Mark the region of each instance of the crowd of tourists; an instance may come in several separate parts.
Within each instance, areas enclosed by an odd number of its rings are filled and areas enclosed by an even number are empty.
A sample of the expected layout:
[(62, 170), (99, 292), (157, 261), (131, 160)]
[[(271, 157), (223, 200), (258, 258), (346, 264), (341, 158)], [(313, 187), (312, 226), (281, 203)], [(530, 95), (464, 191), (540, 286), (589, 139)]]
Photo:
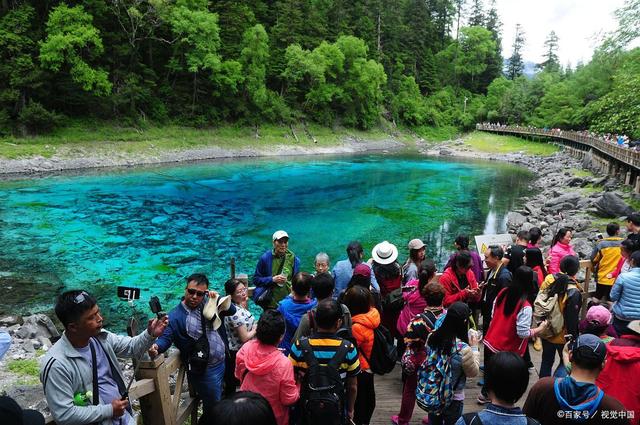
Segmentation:
[(541, 129), (533, 126), (519, 126), (503, 124), (499, 122), (495, 123), (486, 122), (478, 125), (494, 129), (512, 129), (532, 131), (536, 130), (540, 130), (560, 136), (566, 131), (606, 142), (622, 148), (628, 148), (636, 150), (640, 150), (640, 140), (631, 140), (629, 136), (624, 134), (608, 133), (602, 134), (587, 130), (578, 130), (574, 131), (557, 128), (549, 128), (545, 127)]
[[(248, 283), (233, 278), (224, 283), (224, 293), (213, 291), (205, 274), (194, 274), (186, 278), (183, 299), (166, 315), (150, 320), (146, 331), (135, 337), (120, 336), (103, 329), (103, 318), (96, 298), (83, 289), (61, 293), (54, 310), (66, 330), (45, 356), (39, 373), (50, 412), (57, 424), (129, 424), (135, 421), (118, 358), (155, 357), (175, 346), (187, 368), (187, 376), (203, 405), (200, 424), (369, 424), (376, 408), (376, 376), (394, 372), (402, 382), (402, 395), (390, 423), (402, 425), (410, 423), (416, 405), (425, 412), (423, 424), (528, 424), (603, 423), (638, 424), (640, 405), (640, 380), (627, 378), (640, 375), (640, 213), (626, 218), (627, 236), (623, 240), (618, 223), (610, 223), (591, 255), (596, 288), (582, 314), (584, 289), (578, 278), (581, 264), (571, 245), (572, 228), (558, 228), (549, 247), (542, 247), (542, 231), (536, 227), (518, 232), (513, 245), (488, 247), (480, 254), (470, 249), (467, 235), (459, 235), (454, 242), (455, 249), (442, 272), (426, 255), (426, 245), (419, 238), (407, 242), (407, 260), (401, 263), (397, 246), (387, 241), (376, 244), (368, 254), (357, 240), (346, 245), (346, 257), (332, 267), (329, 256), (322, 252), (316, 255), (314, 271), (301, 271), (300, 260), (289, 247), (290, 236), (283, 229), (273, 233), (271, 245), (259, 259), (251, 282), (254, 289), (250, 299)], [(481, 375), (480, 411), (463, 415), (466, 379)], [(538, 380), (528, 392), (522, 409), (515, 405), (526, 394), (532, 370), (531, 349), (543, 351)], [(251, 312), (247, 303), (255, 302), (264, 309), (258, 320)], [(480, 360), (480, 344), (483, 348), (483, 366)]]

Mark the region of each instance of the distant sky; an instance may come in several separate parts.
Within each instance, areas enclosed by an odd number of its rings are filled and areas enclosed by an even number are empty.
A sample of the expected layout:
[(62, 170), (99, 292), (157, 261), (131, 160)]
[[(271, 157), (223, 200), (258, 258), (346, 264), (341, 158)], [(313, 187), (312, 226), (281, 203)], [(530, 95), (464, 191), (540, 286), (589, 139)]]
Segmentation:
[[(558, 56), (563, 67), (569, 62), (574, 68), (579, 61), (588, 63), (597, 44), (598, 36), (617, 28), (617, 22), (612, 13), (624, 4), (624, 0), (496, 0), (496, 7), (502, 23), (502, 41), (503, 55), (506, 59), (511, 56), (516, 24), (520, 23), (525, 33), (525, 47), (523, 52), (524, 60), (536, 63), (541, 63), (544, 50), (544, 42), (548, 34), (554, 29), (559, 39), (559, 45)], [(489, 7), (489, 0), (484, 0), (485, 9)]]

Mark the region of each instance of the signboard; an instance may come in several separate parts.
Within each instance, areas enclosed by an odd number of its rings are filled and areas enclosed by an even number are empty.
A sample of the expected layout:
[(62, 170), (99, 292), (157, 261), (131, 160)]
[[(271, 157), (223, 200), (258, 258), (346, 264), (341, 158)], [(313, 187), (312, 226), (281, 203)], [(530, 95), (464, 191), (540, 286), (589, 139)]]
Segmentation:
[(135, 300), (140, 298), (140, 288), (122, 286), (118, 286), (117, 289), (117, 297), (125, 299), (129, 301), (131, 300)]
[(504, 246), (508, 246), (514, 244), (513, 239), (511, 234), (495, 234), (491, 235), (477, 235), (474, 237), (477, 251), (482, 256), (488, 247), (492, 245)]

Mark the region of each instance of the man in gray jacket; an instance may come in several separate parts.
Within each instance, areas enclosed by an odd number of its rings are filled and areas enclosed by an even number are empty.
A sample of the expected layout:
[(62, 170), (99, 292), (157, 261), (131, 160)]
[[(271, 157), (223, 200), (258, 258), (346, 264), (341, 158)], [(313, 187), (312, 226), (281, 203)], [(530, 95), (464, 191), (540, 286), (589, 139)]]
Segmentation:
[(40, 376), (47, 402), (53, 417), (58, 425), (77, 425), (98, 423), (102, 425), (127, 425), (133, 422), (128, 399), (122, 396), (126, 390), (124, 379), (117, 357), (141, 357), (164, 330), (168, 322), (168, 317), (150, 320), (146, 331), (134, 338), (117, 335), (102, 329), (103, 319), (95, 298), (84, 290), (73, 290), (62, 293), (56, 302), (55, 313), (65, 327), (63, 335), (46, 354), (41, 365)]

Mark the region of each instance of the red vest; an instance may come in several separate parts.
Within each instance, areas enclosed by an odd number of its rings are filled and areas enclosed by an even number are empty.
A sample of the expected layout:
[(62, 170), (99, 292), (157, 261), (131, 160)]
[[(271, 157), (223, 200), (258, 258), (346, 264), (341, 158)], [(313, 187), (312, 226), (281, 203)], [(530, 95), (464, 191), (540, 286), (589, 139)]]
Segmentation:
[(492, 319), (484, 341), (485, 346), (493, 352), (513, 352), (523, 356), (526, 350), (528, 338), (522, 339), (517, 334), (517, 314), (526, 306), (531, 306), (527, 300), (521, 300), (517, 305), (511, 315), (506, 316), (504, 312), (504, 305), (507, 297), (502, 295), (508, 288), (503, 288), (497, 296)]

